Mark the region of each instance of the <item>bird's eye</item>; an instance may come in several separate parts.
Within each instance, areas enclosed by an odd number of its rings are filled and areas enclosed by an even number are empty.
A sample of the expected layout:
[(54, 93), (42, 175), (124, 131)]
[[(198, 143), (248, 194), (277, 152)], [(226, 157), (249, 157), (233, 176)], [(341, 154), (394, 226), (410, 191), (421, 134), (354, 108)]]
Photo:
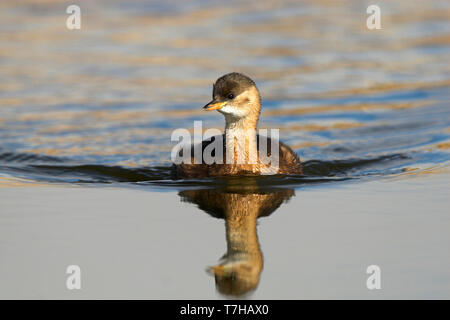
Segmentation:
[(229, 93), (227, 97), (229, 98), (227, 99), (233, 99), (234, 98), (234, 94), (230, 93), (230, 95)]

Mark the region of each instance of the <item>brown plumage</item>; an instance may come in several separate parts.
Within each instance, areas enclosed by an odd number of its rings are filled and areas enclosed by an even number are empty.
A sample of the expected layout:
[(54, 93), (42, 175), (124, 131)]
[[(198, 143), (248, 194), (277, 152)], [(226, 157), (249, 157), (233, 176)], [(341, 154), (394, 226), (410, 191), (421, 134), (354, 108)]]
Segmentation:
[(251, 292), (258, 286), (263, 266), (263, 256), (257, 236), (257, 219), (272, 214), (282, 203), (287, 201), (294, 195), (294, 191), (290, 189), (283, 189), (267, 191), (259, 190), (258, 186), (248, 180), (245, 187), (226, 186), (224, 190), (188, 190), (180, 192), (181, 200), (197, 204), (200, 209), (217, 218), (225, 219), (227, 250), (218, 264), (209, 268), (209, 272), (214, 275), (217, 290), (225, 295), (240, 296)]
[[(259, 153), (261, 149), (260, 136), (256, 134), (256, 130), (261, 108), (261, 100), (259, 92), (254, 82), (248, 77), (239, 73), (231, 73), (218, 78), (213, 87), (213, 100), (203, 107), (206, 111), (217, 110), (225, 116), (225, 133), (220, 136), (215, 136), (211, 140), (202, 142), (202, 154), (207, 147), (218, 139), (222, 139), (223, 153), (222, 160), (211, 164), (201, 163), (195, 165), (193, 155), (194, 146), (192, 146), (191, 162), (175, 165), (175, 173), (178, 178), (197, 178), (217, 176), (275, 174), (302, 174), (302, 165), (296, 153), (286, 145), (280, 142), (278, 144), (278, 162), (275, 166), (271, 163), (267, 164), (260, 158)], [(272, 140), (267, 137), (267, 157), (272, 156), (271, 144)], [(246, 161), (237, 161), (240, 157)], [(235, 160), (229, 161), (230, 156)], [(275, 158), (276, 153), (272, 153)], [(253, 163), (250, 159), (254, 159)]]

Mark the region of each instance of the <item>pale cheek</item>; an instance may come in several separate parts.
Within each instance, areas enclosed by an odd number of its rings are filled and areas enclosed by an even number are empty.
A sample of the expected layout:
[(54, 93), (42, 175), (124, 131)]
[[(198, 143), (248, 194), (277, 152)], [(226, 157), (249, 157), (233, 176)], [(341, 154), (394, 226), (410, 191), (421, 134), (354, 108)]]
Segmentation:
[(219, 110), (221, 112), (225, 114), (230, 114), (237, 117), (242, 117), (246, 116), (246, 113), (244, 109), (239, 107), (236, 107), (232, 105), (227, 105), (225, 106)]

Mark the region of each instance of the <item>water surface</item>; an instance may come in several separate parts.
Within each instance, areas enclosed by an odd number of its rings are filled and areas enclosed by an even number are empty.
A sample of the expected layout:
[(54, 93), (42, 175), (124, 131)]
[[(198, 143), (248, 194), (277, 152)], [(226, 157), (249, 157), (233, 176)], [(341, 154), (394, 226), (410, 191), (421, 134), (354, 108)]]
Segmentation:
[[(164, 1), (82, 1), (82, 29), (74, 32), (66, 29), (65, 1), (26, 1), (0, 4), (0, 270), (0, 297), (79, 298), (202, 298), (221, 297), (290, 298), (449, 298), (450, 286), (448, 251), (448, 171), (450, 160), (450, 46), (449, 3), (437, 1), (378, 1), (382, 11), (382, 30), (368, 30), (365, 25), (367, 4), (363, 1), (244, 2)], [(279, 128), (281, 140), (293, 148), (305, 164), (304, 175), (190, 180), (174, 180), (170, 170), (171, 132), (178, 128), (192, 128), (195, 120), (202, 120), (204, 128), (223, 128), (222, 115), (202, 112), (201, 107), (210, 100), (212, 83), (218, 76), (233, 71), (245, 72), (256, 81), (263, 97), (262, 128)], [(85, 275), (83, 290), (75, 293), (64, 288), (66, 265), (79, 263)], [(379, 264), (383, 271), (383, 289), (376, 292), (367, 290), (365, 268), (371, 264)]]

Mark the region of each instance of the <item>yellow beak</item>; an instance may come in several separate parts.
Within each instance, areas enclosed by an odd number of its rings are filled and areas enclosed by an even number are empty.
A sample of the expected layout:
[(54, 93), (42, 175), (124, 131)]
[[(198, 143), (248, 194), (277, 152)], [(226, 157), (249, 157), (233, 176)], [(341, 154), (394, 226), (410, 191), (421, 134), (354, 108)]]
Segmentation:
[(226, 267), (222, 265), (216, 265), (218, 266), (214, 266), (210, 267), (209, 271), (214, 274), (217, 275), (223, 276), (224, 275), (226, 271)]
[(214, 100), (213, 100), (203, 107), (204, 110), (208, 111), (217, 110), (222, 108), (227, 104), (226, 100), (225, 102), (218, 102)]

